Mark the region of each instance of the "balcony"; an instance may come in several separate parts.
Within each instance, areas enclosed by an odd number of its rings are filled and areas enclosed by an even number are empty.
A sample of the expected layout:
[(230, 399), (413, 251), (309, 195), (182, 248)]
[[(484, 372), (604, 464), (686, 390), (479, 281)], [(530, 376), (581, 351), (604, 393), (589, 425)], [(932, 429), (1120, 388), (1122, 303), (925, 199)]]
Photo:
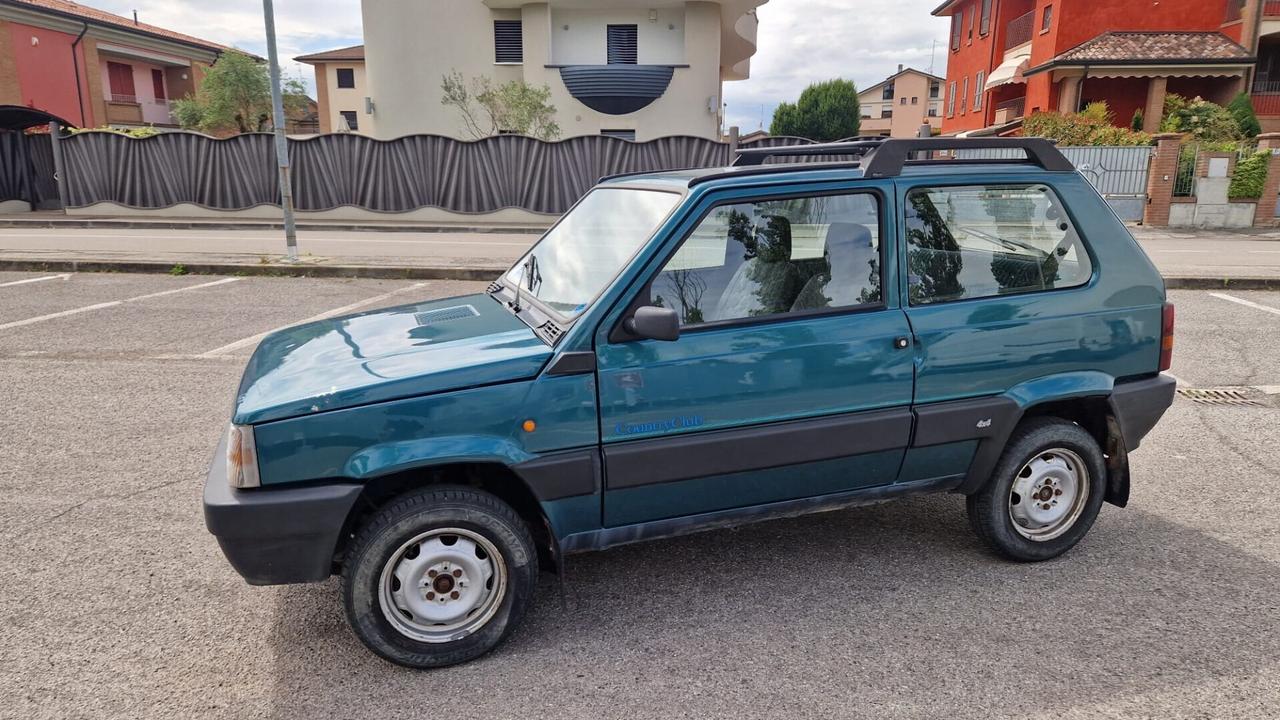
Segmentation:
[(1001, 125), (1018, 119), (1023, 117), (1025, 112), (1025, 96), (998, 103), (995, 108), (994, 124)]
[(598, 112), (611, 115), (624, 115), (636, 112), (650, 105), (665, 93), (673, 78), (675, 66), (640, 65), (577, 65), (560, 67), (561, 77), (570, 94), (585, 105)]
[[(1274, 0), (1269, 0), (1264, 3), (1263, 12), (1263, 16), (1269, 18), (1280, 18), (1280, 1)], [(1229, 5), (1234, 5), (1234, 3), (1229, 3)]]
[(1261, 116), (1273, 116), (1280, 115), (1280, 81), (1270, 81), (1266, 73), (1260, 73), (1253, 84), (1251, 90), (1251, 97), (1255, 112)]
[(1009, 50), (1032, 41), (1035, 21), (1035, 12), (1031, 11), (1011, 21), (1006, 29), (1005, 51)]

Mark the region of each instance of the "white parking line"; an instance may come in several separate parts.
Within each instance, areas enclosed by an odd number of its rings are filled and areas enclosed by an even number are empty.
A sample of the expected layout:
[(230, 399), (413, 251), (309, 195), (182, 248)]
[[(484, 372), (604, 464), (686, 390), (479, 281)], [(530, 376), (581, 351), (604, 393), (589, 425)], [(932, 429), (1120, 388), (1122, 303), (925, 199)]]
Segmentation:
[(53, 280), (60, 279), (66, 279), (70, 277), (70, 273), (66, 274), (63, 274), (26, 279), (4, 283), (0, 283), (0, 288), (7, 287), (16, 286)]
[(1280, 315), (1280, 308), (1276, 308), (1252, 302), (1247, 300), (1222, 293), (1216, 293), (1212, 292), (1208, 294), (1213, 297), (1256, 309), (1271, 313), (1276, 315)]
[(256, 344), (269, 335), (287, 328), (327, 319), (351, 313), (361, 308), (384, 301), (398, 295), (414, 291), (426, 287), (429, 283), (419, 283), (345, 306), (328, 311), (304, 320), (241, 339), (210, 351), (189, 357), (201, 359), (211, 359), (224, 357), (239, 350)]
[(222, 285), (238, 281), (243, 278), (227, 278), (222, 280), (129, 298), (122, 300), (106, 302), (12, 322), (0, 325), (0, 330), (4, 330), (38, 323), (64, 317), (126, 304), (187, 291)]

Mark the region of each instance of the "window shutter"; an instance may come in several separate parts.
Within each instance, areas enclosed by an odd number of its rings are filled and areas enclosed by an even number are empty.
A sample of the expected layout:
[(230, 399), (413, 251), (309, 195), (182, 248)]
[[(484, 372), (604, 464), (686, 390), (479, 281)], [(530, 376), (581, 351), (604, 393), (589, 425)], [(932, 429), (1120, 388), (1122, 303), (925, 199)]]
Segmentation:
[(499, 63), (523, 63), (523, 42), (522, 21), (516, 20), (494, 20), (495, 49), (495, 61)]
[(982, 0), (981, 11), (980, 34), (986, 36), (990, 30), (991, 18), (992, 0)]
[(959, 49), (962, 31), (963, 17), (963, 11), (952, 15), (952, 28), (951, 49), (954, 51)]
[(638, 25), (608, 25), (607, 29), (608, 59), (608, 65), (623, 64), (635, 65), (638, 61)]

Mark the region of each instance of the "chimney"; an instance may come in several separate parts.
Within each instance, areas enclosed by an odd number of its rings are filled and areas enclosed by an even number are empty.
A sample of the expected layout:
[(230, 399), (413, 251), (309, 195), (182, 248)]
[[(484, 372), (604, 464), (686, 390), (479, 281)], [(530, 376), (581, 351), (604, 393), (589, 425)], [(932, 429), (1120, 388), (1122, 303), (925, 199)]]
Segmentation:
[(138, 14), (136, 10), (134, 10), (133, 13), (133, 18), (135, 25), (135, 26), (139, 25)]
[[(898, 72), (901, 73), (904, 69), (904, 65), (899, 63), (898, 68)], [(136, 12), (135, 14), (135, 22), (136, 20)]]

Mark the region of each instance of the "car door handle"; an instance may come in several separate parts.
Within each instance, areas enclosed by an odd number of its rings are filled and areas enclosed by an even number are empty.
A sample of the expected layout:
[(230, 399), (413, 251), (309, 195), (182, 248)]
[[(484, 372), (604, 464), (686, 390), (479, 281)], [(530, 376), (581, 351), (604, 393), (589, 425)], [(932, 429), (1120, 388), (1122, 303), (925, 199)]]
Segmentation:
[(908, 349), (911, 345), (910, 337), (897, 337), (893, 342), (894, 348), (900, 350)]

